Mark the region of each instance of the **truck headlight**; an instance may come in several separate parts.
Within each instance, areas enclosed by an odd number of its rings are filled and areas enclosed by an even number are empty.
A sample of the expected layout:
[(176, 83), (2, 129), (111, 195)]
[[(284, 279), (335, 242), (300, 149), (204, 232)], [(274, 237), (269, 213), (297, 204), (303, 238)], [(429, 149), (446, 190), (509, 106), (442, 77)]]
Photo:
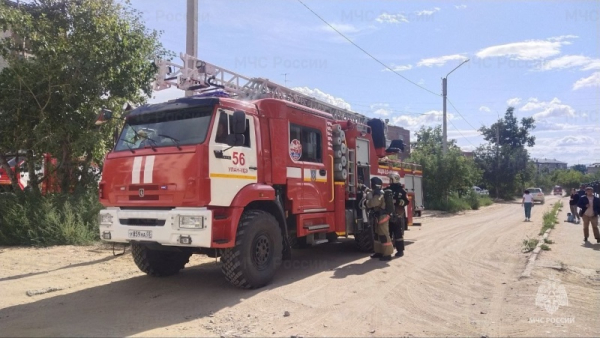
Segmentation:
[(100, 213), (99, 216), (99, 221), (100, 225), (112, 225), (113, 221), (112, 222), (113, 216), (109, 213)]
[(181, 215), (180, 217), (179, 215), (179, 228), (198, 229), (203, 229), (204, 227), (204, 217), (202, 216), (185, 216)]

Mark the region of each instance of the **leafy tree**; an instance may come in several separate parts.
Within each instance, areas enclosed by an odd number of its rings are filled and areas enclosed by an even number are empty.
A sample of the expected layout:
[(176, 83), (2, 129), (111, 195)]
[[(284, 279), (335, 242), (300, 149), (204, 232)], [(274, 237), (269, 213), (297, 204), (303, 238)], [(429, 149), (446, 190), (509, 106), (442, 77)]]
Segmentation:
[(26, 152), (32, 188), (38, 190), (38, 181), (35, 175), (35, 163), (39, 162), (41, 154), (48, 153), (57, 159), (56, 171), (62, 191), (68, 191), (92, 181), (87, 170), (92, 163), (102, 164), (104, 154), (111, 145), (112, 128), (118, 124), (117, 119), (101, 129), (93, 125), (101, 108), (105, 107), (119, 113), (125, 102), (142, 103), (151, 92), (151, 85), (156, 69), (152, 60), (168, 55), (158, 41), (159, 33), (145, 29), (140, 13), (132, 9), (128, 2), (122, 4), (115, 0), (37, 0), (16, 8), (4, 0), (0, 0), (0, 30), (13, 32), (14, 36), (0, 40), (0, 53), (8, 62), (9, 66), (0, 72), (0, 149), (0, 165), (5, 167), (9, 154), (22, 150)]
[(511, 198), (520, 189), (524, 188), (525, 183), (534, 175), (529, 163), (529, 155), (526, 147), (532, 147), (535, 143), (535, 136), (530, 136), (530, 130), (535, 129), (534, 118), (523, 118), (520, 123), (514, 115), (514, 107), (509, 107), (503, 117), (489, 127), (484, 126), (479, 129), (488, 143), (477, 148), (475, 152), (475, 161), (483, 171), (483, 178), (487, 185), (490, 186), (496, 197)]
[(581, 172), (582, 174), (586, 174), (587, 173), (587, 169), (585, 165), (581, 164), (573, 165), (571, 169)]
[(442, 131), (440, 126), (433, 128), (426, 128), (422, 127), (416, 135), (416, 142), (412, 143), (411, 160), (423, 166), (423, 170), (426, 174), (423, 179), (423, 186), (426, 201), (433, 201), (446, 200), (451, 193), (455, 192), (460, 194), (470, 190), (473, 185), (481, 178), (481, 172), (475, 165), (474, 161), (464, 156), (454, 140), (449, 140), (448, 151), (444, 156), (442, 149)]

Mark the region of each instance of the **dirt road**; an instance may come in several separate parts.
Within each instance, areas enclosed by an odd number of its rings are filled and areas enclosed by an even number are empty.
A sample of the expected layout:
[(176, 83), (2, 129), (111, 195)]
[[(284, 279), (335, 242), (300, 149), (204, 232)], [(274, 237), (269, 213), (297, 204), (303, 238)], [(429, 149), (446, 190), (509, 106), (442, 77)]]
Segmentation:
[[(588, 274), (579, 274), (575, 271), (537, 267), (531, 278), (519, 279), (529, 255), (521, 253), (521, 241), (527, 237), (536, 237), (541, 227), (542, 215), (559, 198), (547, 197), (546, 204), (533, 207), (533, 222), (523, 222), (523, 211), (518, 203), (497, 204), (480, 210), (453, 216), (422, 217), (422, 227), (412, 227), (406, 234), (408, 245), (405, 257), (387, 263), (371, 260), (365, 255), (355, 251), (351, 239), (294, 252), (294, 261), (286, 262), (271, 285), (260, 290), (247, 291), (233, 288), (225, 282), (214, 259), (198, 256), (177, 276), (166, 278), (152, 278), (139, 273), (129, 254), (114, 258), (112, 252), (99, 247), (10, 248), (0, 248), (0, 336), (355, 336), (600, 336), (600, 261), (597, 250), (582, 258), (586, 263)], [(551, 273), (557, 274), (569, 295), (569, 303), (552, 314), (536, 305), (536, 295)], [(51, 293), (28, 296), (27, 291), (57, 288)]]

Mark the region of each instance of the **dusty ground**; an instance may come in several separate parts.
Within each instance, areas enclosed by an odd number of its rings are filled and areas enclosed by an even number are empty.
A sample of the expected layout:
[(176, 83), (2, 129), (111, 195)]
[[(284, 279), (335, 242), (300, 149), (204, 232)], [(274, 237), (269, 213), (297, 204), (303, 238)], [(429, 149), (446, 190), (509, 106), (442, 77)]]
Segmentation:
[[(559, 198), (547, 196), (547, 203), (533, 207), (533, 222), (525, 223), (522, 209), (518, 203), (497, 204), (480, 210), (454, 216), (438, 215), (421, 218), (422, 227), (413, 227), (405, 234), (409, 244), (404, 258), (394, 260), (388, 264), (372, 260), (354, 250), (352, 240), (296, 251), (292, 262), (287, 262), (279, 272), (273, 284), (261, 290), (248, 291), (235, 289), (225, 282), (214, 259), (195, 257), (188, 267), (177, 276), (166, 278), (151, 278), (139, 273), (129, 254), (113, 258), (112, 251), (99, 247), (56, 247), (44, 249), (18, 248), (0, 248), (0, 336), (376, 336), (600, 336), (600, 244), (582, 245), (581, 226), (561, 222), (549, 237), (557, 243), (551, 245), (551, 251), (541, 253), (531, 278), (519, 279), (529, 255), (520, 252), (522, 239), (536, 236), (541, 226), (542, 213)], [(552, 314), (536, 305), (535, 299), (540, 286), (551, 277), (556, 278), (566, 291), (569, 301)], [(60, 289), (50, 293), (28, 296), (27, 292), (49, 288)], [(565, 207), (560, 220), (567, 219)]]

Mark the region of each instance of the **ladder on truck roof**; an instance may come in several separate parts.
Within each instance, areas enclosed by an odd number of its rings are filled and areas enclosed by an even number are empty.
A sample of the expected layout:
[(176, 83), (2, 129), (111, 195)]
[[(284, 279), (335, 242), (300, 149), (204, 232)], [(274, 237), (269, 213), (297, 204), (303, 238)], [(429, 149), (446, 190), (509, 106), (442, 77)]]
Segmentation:
[(213, 89), (221, 88), (226, 92), (244, 100), (254, 100), (264, 98), (274, 98), (289, 101), (307, 107), (329, 113), (337, 120), (347, 120), (357, 123), (365, 123), (370, 119), (361, 114), (344, 109), (295, 91), (262, 78), (250, 78), (225, 69), (181, 52), (180, 57), (183, 62), (183, 66), (167, 60), (160, 60), (156, 61), (158, 72), (155, 79), (154, 87), (156, 91), (167, 89), (173, 86), (183, 90), (189, 90), (195, 92), (203, 92)]

